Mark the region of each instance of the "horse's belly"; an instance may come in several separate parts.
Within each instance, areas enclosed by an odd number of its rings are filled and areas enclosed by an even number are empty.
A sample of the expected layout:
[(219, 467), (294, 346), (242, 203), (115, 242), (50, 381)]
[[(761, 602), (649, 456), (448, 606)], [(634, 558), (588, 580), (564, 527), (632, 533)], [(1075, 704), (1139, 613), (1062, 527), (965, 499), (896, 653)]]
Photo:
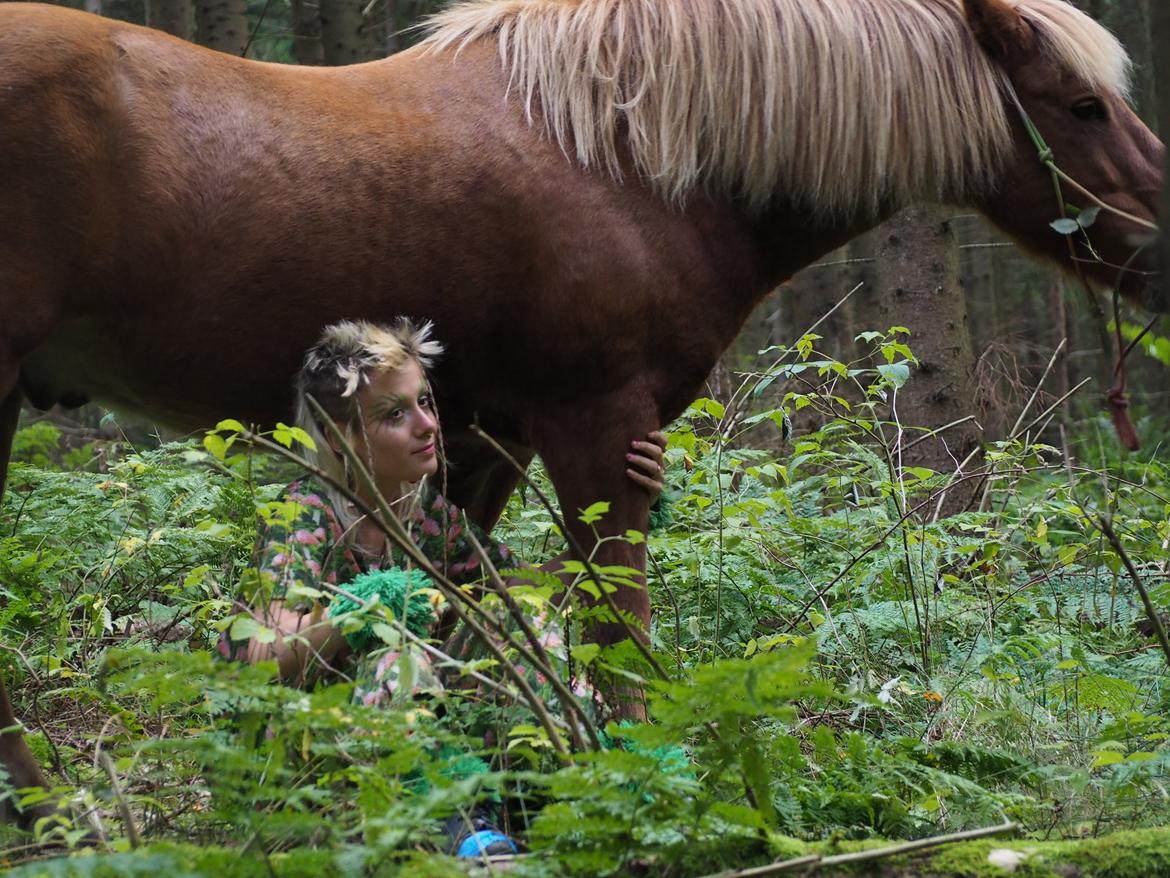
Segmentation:
[(90, 401), (98, 401), (117, 409), (149, 417), (155, 414), (142, 398), (131, 389), (135, 383), (117, 345), (107, 338), (88, 319), (66, 323), (47, 341), (31, 353), (22, 363), (20, 383), (25, 396), (35, 407), (43, 409), (58, 404), (73, 406)]

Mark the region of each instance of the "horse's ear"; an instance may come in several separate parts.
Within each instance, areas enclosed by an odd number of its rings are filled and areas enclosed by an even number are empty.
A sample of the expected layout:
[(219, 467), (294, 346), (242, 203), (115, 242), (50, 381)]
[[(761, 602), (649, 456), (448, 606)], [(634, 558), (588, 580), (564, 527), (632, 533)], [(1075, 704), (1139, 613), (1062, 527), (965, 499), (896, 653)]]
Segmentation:
[(1034, 49), (1035, 35), (1030, 25), (1018, 14), (1013, 5), (1005, 0), (964, 0), (964, 7), (968, 23), (976, 39), (991, 58), (1002, 64), (1009, 64), (1014, 61), (1020, 61), (1029, 56)]

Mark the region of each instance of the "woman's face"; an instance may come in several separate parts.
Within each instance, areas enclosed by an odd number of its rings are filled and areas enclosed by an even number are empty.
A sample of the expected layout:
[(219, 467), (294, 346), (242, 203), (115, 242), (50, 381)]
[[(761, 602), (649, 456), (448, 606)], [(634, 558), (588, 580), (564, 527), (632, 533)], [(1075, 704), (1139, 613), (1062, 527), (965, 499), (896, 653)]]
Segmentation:
[(413, 483), (438, 470), (437, 443), (438, 423), (428, 385), (420, 365), (411, 359), (399, 371), (378, 373), (357, 394), (365, 420), (365, 435), (357, 434), (355, 446), (363, 458), (371, 461), (376, 482), (381, 492), (391, 498), (402, 483)]

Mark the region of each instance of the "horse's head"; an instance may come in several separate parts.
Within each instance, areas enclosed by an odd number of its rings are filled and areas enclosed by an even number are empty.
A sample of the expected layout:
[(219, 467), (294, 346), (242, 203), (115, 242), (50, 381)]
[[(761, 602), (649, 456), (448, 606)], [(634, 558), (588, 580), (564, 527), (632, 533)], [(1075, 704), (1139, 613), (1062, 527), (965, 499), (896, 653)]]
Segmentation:
[[(1103, 29), (1068, 4), (1049, 0), (964, 0), (968, 22), (979, 43), (1006, 77), (1004, 98), (1014, 139), (997, 186), (980, 205), (988, 216), (1022, 243), (1070, 268), (1080, 265), (1088, 277), (1100, 285), (1119, 288), (1132, 301), (1152, 311), (1170, 312), (1170, 291), (1156, 276), (1156, 250), (1153, 229), (1163, 174), (1164, 147), (1128, 106), (1123, 95), (1128, 62), (1118, 43)], [(1065, 214), (1071, 219), (1076, 211), (1062, 210), (1061, 202), (1086, 211), (1097, 204), (1077, 183), (1107, 206), (1082, 216), (1083, 229), (1064, 221), (1059, 231), (1050, 224)], [(1043, 143), (1064, 177), (1059, 184), (1059, 200), (1053, 172), (1042, 161)]]

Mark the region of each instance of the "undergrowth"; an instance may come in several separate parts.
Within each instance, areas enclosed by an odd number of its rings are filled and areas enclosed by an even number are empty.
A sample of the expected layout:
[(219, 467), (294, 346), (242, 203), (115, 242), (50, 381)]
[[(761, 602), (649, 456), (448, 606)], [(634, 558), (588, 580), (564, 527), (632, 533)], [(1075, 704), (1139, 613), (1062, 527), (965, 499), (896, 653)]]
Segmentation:
[[(32, 747), (59, 786), (50, 791), (10, 791), (26, 804), (46, 797), (71, 804), (71, 816), (36, 827), (48, 851), (11, 829), (3, 838), (13, 875), (154, 874), (464, 875), (456, 861), (436, 853), (443, 819), (478, 802), (540, 855), (518, 861), (514, 875), (697, 875), (785, 856), (794, 838), (912, 838), (1015, 820), (1036, 838), (1067, 838), (1168, 823), (1166, 667), (1127, 563), (1159, 608), (1170, 602), (1170, 476), (1156, 454), (1121, 457), (1096, 430), (1032, 432), (997, 443), (962, 473), (982, 486), (968, 511), (935, 521), (933, 499), (956, 478), (899, 462), (912, 430), (890, 420), (890, 402), (913, 370), (904, 330), (866, 334), (874, 358), (854, 365), (820, 359), (811, 335), (748, 376), (733, 400), (699, 399), (670, 430), (670, 523), (649, 535), (649, 584), (656, 609), (650, 647), (668, 679), (656, 680), (633, 650), (572, 647), (579, 664), (645, 680), (652, 723), (608, 728), (609, 748), (560, 760), (546, 730), (514, 704), (457, 691), (392, 709), (356, 705), (345, 682), (304, 692), (276, 684), (272, 665), (249, 667), (213, 658), (215, 640), (237, 617), (232, 601), (251, 556), (258, 516), (292, 472), (217, 440), (138, 450), (64, 446), (44, 421), (21, 431), (0, 521), (2, 662)], [(560, 549), (559, 533), (531, 487), (513, 496), (497, 534), (525, 558), (540, 560)], [(786, 411), (818, 408), (824, 426), (777, 451), (761, 450), (761, 434), (787, 424)], [(556, 586), (534, 580), (523, 598), (547, 605)], [(490, 661), (461, 669), (498, 677)], [(105, 840), (96, 848), (83, 841), (94, 825)], [(484, 770), (463, 770), (473, 754)], [(533, 486), (549, 488), (537, 467)]]

